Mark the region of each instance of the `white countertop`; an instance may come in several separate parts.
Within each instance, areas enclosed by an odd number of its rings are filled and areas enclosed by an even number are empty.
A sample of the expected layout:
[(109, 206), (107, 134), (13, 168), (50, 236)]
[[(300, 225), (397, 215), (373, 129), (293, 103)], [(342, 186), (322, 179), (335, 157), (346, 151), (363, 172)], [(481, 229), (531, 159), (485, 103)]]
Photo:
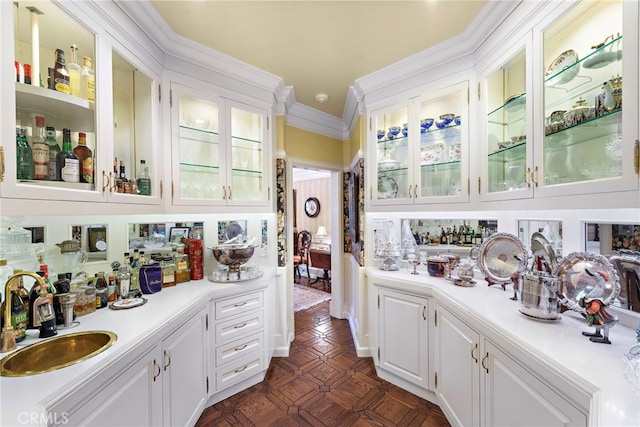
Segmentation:
[(472, 287), (460, 287), (447, 280), (430, 276), (425, 270), (414, 276), (407, 271), (388, 272), (369, 267), (366, 274), (373, 282), (398, 289), (433, 297), (448, 309), (484, 332), (489, 331), (488, 338), (497, 337), (498, 340), (512, 342), (553, 367), (576, 383), (585, 383), (591, 390), (596, 390), (595, 409), (598, 413), (592, 424), (604, 426), (640, 426), (640, 401), (629, 382), (624, 378), (623, 355), (633, 346), (637, 344), (635, 330), (617, 325), (610, 330), (611, 345), (590, 342), (581, 332), (586, 331), (593, 332), (594, 328), (587, 326), (586, 321), (577, 313), (569, 311), (563, 313), (561, 320), (554, 322), (538, 321), (527, 317), (519, 312), (517, 302), (509, 299), (514, 295), (510, 284), (504, 292), (501, 286), (487, 286), (480, 273), (476, 273), (476, 285)]
[[(14, 426), (37, 425), (38, 415), (33, 419), (31, 414), (41, 414), (43, 403), (56, 401), (81, 386), (93, 380), (109, 367), (118, 363), (131, 362), (125, 359), (140, 355), (146, 348), (158, 342), (199, 310), (208, 305), (211, 300), (229, 297), (267, 287), (275, 276), (275, 269), (265, 269), (264, 276), (254, 280), (232, 283), (214, 283), (206, 279), (180, 284), (174, 287), (166, 288), (157, 294), (143, 295), (149, 301), (140, 307), (124, 310), (101, 309), (93, 313), (75, 318), (81, 325), (72, 328), (59, 330), (57, 335), (93, 330), (105, 330), (113, 332), (117, 335), (117, 340), (110, 348), (92, 358), (56, 371), (25, 377), (0, 377), (0, 425), (4, 427)], [(43, 341), (37, 338), (38, 331), (27, 331), (30, 336), (18, 344), (18, 349), (30, 344)], [(8, 353), (0, 353), (0, 357), (5, 357)]]

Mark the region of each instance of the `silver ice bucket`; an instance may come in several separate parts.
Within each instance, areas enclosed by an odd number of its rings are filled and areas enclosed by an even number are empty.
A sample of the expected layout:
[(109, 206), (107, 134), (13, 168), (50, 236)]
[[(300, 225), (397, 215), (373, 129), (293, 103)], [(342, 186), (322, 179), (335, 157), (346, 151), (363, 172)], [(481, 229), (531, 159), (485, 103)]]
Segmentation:
[(560, 289), (561, 283), (560, 279), (545, 272), (535, 271), (529, 271), (520, 275), (519, 292), (519, 310), (522, 314), (535, 319), (547, 321), (554, 321), (560, 319), (560, 304), (556, 292)]

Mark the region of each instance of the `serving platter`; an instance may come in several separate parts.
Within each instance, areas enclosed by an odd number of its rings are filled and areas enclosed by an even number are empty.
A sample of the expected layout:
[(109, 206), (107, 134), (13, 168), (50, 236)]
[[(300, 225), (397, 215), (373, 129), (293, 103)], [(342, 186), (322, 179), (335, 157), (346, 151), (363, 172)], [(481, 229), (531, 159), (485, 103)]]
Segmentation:
[(427, 165), (439, 163), (444, 161), (448, 161), (448, 157), (447, 145), (442, 142), (421, 147), (421, 165)]
[(548, 68), (545, 74), (546, 84), (547, 86), (562, 85), (568, 83), (576, 77), (579, 71), (579, 66), (575, 65), (579, 59), (577, 53), (571, 49), (561, 53), (551, 64)]
[(480, 246), (478, 258), (478, 264), (482, 273), (492, 282), (496, 284), (510, 283), (514, 275), (521, 273), (526, 268), (529, 256), (528, 251), (522, 241), (517, 237), (509, 233), (499, 232), (491, 235)]
[(385, 175), (378, 176), (378, 198), (383, 199), (396, 198), (398, 191), (398, 185), (394, 179)]
[[(562, 293), (568, 300), (578, 303), (583, 298), (601, 298), (608, 302), (612, 302), (618, 295), (620, 291), (619, 278), (615, 269), (608, 259), (604, 256), (599, 254), (588, 252), (572, 252), (560, 260), (552, 274), (561, 280)], [(598, 289), (598, 282), (602, 280), (602, 289)]]

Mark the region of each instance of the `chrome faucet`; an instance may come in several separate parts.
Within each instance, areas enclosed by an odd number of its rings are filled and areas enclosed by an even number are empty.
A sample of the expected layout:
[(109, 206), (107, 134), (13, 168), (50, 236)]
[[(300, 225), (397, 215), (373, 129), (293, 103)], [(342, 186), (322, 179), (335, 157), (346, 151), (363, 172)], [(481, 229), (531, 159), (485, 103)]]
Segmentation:
[(14, 350), (16, 347), (16, 341), (15, 332), (11, 322), (11, 291), (18, 291), (18, 278), (22, 276), (28, 276), (34, 278), (40, 287), (40, 296), (46, 298), (47, 292), (47, 285), (43, 277), (31, 272), (20, 271), (9, 277), (5, 285), (5, 310), (2, 314), (4, 317), (4, 326), (2, 329), (1, 337), (0, 352), (6, 352)]

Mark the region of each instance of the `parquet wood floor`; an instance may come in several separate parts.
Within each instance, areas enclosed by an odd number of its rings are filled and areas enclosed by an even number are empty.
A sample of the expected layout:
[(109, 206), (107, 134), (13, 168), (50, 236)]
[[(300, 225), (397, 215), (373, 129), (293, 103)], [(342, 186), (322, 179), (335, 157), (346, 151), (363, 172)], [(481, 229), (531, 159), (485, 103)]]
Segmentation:
[(219, 426), (331, 426), (427, 426), (434, 427), (450, 426), (439, 407), (377, 377), (371, 358), (361, 358), (357, 357), (347, 320), (336, 319), (329, 316), (329, 303), (325, 302), (306, 310), (295, 313), (295, 339), (292, 343), (289, 358), (273, 358), (264, 381), (225, 400), (205, 410), (196, 425), (200, 427)]

